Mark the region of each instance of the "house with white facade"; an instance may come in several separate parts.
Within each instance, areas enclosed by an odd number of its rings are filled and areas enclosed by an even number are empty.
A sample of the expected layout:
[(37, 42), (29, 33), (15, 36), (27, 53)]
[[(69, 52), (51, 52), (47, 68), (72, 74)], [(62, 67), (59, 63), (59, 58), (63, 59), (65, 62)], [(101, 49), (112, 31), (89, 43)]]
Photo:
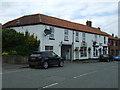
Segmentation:
[(18, 32), (22, 32), (25, 33), (26, 31), (30, 33), (31, 34), (35, 33), (34, 34), (40, 41), (39, 51), (53, 51), (57, 54), (62, 57), (66, 60), (73, 60), (92, 59), (90, 58), (95, 59), (101, 54), (107, 54), (108, 52), (108, 48), (107, 44), (108, 42), (108, 38), (107, 34), (101, 31), (100, 28), (98, 28), (92, 27), (92, 22), (87, 20), (86, 25), (84, 25), (77, 23), (61, 19), (54, 17), (49, 16), (41, 14), (35, 14), (33, 15), (29, 15), (23, 16), (14, 20), (8, 22), (3, 25), (3, 28), (10, 28), (14, 29)]

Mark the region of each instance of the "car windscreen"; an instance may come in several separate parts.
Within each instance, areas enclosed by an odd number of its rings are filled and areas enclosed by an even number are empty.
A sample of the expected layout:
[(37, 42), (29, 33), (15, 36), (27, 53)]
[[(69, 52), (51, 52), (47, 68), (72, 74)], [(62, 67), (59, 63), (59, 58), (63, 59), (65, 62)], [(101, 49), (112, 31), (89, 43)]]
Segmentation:
[(47, 53), (43, 52), (39, 52), (41, 53), (33, 53), (29, 56), (34, 57), (43, 57), (47, 56)]

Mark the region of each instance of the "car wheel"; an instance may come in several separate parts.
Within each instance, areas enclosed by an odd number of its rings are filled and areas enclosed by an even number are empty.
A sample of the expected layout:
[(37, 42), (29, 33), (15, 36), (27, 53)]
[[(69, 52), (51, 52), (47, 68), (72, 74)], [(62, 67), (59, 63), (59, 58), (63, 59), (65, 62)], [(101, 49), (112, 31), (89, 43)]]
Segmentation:
[(43, 68), (47, 69), (48, 67), (48, 62), (44, 62), (43, 64)]
[(63, 61), (59, 61), (59, 62), (58, 66), (61, 67), (65, 66), (64, 65), (64, 62)]
[(108, 62), (110, 62), (109, 58), (107, 61)]

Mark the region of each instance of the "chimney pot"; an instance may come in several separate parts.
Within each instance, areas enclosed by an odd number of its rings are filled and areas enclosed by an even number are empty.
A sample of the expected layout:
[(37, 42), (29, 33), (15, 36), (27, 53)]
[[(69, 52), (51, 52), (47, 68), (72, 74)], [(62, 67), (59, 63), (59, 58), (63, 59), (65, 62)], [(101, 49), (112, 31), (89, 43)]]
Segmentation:
[(99, 30), (102, 28), (98, 27)]
[(114, 34), (111, 35), (114, 37)]
[(86, 25), (90, 27), (92, 27), (92, 22), (87, 20)]

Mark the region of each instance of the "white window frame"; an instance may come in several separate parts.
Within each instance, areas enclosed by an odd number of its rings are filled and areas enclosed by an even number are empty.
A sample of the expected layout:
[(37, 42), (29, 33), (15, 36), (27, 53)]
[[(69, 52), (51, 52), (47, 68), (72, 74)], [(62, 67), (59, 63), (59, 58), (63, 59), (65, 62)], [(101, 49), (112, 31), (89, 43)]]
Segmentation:
[(84, 32), (82, 32), (82, 40), (85, 41), (86, 41), (86, 33)]
[(50, 41), (51, 39), (54, 40), (55, 39), (54, 36), (54, 31), (55, 33), (54, 27), (50, 26), (51, 34), (49, 36)]
[(106, 37), (104, 35), (104, 44), (106, 44)]
[[(46, 45), (45, 47), (45, 51), (53, 51), (53, 46)], [(46, 49), (47, 48), (49, 49)]]
[(94, 57), (98, 57), (98, 53), (99, 53), (97, 48), (99, 47), (94, 47), (93, 50), (93, 55)]
[(76, 40), (74, 41), (79, 42), (79, 33), (80, 32), (76, 31), (76, 39), (75, 37)]
[(97, 41), (97, 35), (95, 33), (95, 41)]
[(87, 57), (87, 47), (80, 47), (83, 49), (80, 53), (80, 56), (83, 57)]
[(69, 36), (69, 32), (66, 28), (64, 31), (64, 40), (67, 41), (69, 40), (68, 34)]

